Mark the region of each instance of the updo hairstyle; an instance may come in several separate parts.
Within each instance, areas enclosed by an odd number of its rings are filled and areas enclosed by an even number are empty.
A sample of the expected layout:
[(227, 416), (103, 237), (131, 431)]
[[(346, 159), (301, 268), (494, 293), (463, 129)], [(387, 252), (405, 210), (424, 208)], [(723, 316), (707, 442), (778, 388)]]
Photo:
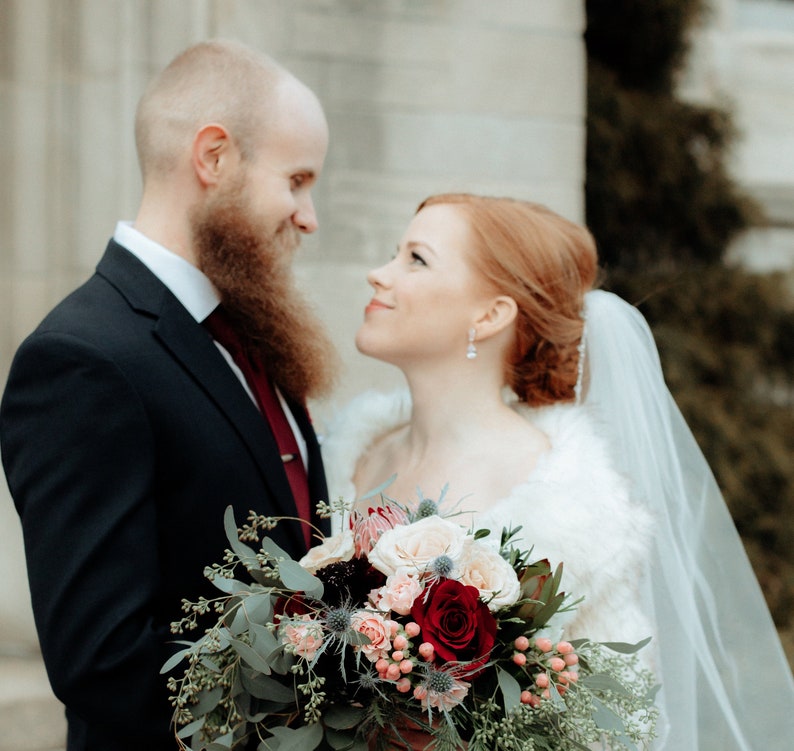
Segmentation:
[(597, 254), (594, 239), (586, 228), (564, 218), (542, 205), (514, 199), (477, 196), (468, 194), (440, 194), (426, 199), (417, 210), (436, 204), (455, 205), (467, 217), (473, 242), (469, 259), (473, 267), (492, 287), (496, 293), (511, 296), (518, 305), (515, 342), (506, 362), (505, 381), (522, 401), (534, 406), (574, 400), (578, 369), (578, 347), (583, 331), (582, 309), (585, 293), (593, 287), (597, 273)]

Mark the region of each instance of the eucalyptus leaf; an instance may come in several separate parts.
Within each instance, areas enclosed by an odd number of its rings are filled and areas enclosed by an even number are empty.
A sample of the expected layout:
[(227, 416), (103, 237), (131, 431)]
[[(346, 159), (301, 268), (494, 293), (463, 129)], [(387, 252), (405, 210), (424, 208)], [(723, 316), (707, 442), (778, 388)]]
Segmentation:
[(252, 643), (257, 652), (268, 657), (274, 652), (283, 646), (269, 629), (257, 623), (251, 623), (249, 626), (249, 635), (252, 639)]
[(620, 717), (610, 708), (603, 702), (596, 697), (592, 697), (593, 707), (593, 718), (599, 728), (607, 731), (611, 731), (621, 733), (625, 733), (625, 727)]
[(281, 704), (284, 703), (292, 703), (295, 699), (295, 692), (290, 686), (286, 686), (275, 679), (261, 673), (254, 673), (250, 671), (242, 670), (241, 675), (242, 685), (246, 691), (256, 698), (270, 701)]
[(269, 728), (275, 742), (270, 746), (279, 751), (312, 751), (318, 747), (323, 739), (323, 728), (318, 722), (296, 728), (282, 727)]
[(205, 751), (231, 751), (232, 745), (234, 741), (233, 733), (229, 733), (216, 739), (211, 743), (205, 747)]
[(259, 564), (255, 552), (252, 548), (240, 541), (238, 534), (238, 528), (234, 516), (234, 511), (231, 505), (228, 505), (224, 514), (224, 526), (227, 538), (231, 548), (246, 568), (258, 568)]
[(264, 537), (261, 542), (261, 547), (268, 557), (274, 560), (290, 560), (291, 558), (288, 554), (269, 537)]
[(323, 585), (322, 581), (310, 573), (296, 562), (290, 559), (279, 561), (279, 575), (285, 587), (291, 590), (301, 592), (305, 592), (307, 596), (319, 599), (323, 593)]
[(205, 689), (198, 693), (196, 704), (190, 706), (190, 710), (194, 717), (201, 717), (212, 711), (218, 704), (223, 695), (224, 690), (222, 686), (217, 686), (211, 689)]
[(502, 693), (504, 700), (504, 709), (506, 715), (515, 710), (520, 704), (521, 687), (517, 680), (505, 670), (497, 665), (496, 669), (499, 687)]
[(200, 658), (200, 662), (203, 666), (207, 668), (213, 672), (220, 674), (221, 670), (217, 663), (205, 655)]
[(230, 633), (234, 636), (238, 636), (248, 630), (248, 620), (246, 612), (242, 606), (243, 605), (238, 605), (233, 612), (231, 619), (231, 623), (227, 623)]
[(249, 621), (253, 623), (261, 624), (265, 624), (272, 621), (274, 612), (272, 598), (270, 592), (258, 592), (249, 595), (243, 599), (242, 605)]
[(190, 651), (190, 649), (183, 649), (173, 654), (165, 663), (160, 670), (160, 674), (164, 674), (169, 672), (181, 662)]
[(182, 727), (177, 733), (177, 737), (181, 739), (187, 738), (191, 736), (202, 728), (205, 722), (206, 717), (202, 716), (200, 718)]
[(369, 491), (358, 499), (360, 501), (366, 501), (381, 495), (386, 488), (393, 483), (397, 476), (396, 472), (384, 482), (373, 489)]
[(361, 722), (365, 714), (365, 709), (362, 707), (356, 707), (348, 705), (341, 705), (335, 704), (328, 708), (322, 717), (325, 725), (336, 730), (353, 729), (357, 727)]
[(648, 637), (635, 644), (620, 642), (602, 642), (602, 646), (606, 647), (612, 651), (625, 654), (634, 654), (646, 646), (651, 641), (651, 637)]
[(600, 673), (586, 676), (580, 679), (579, 684), (584, 686), (593, 691), (611, 691), (623, 695), (628, 695), (627, 691), (621, 683), (608, 674)]
[(245, 663), (258, 672), (265, 674), (270, 674), (271, 668), (265, 658), (249, 645), (237, 639), (230, 639), (231, 645), (235, 651), (242, 659)]
[(284, 650), (283, 645), (279, 645), (277, 649), (269, 653), (267, 658), (273, 672), (284, 675), (288, 673), (295, 661), (295, 658)]
[(226, 594), (234, 595), (247, 590), (248, 586), (236, 579), (222, 576), (214, 576), (211, 580), (213, 585), (218, 589)]
[(350, 751), (355, 741), (355, 731), (349, 729), (343, 730), (339, 730), (326, 726), (325, 733), (325, 739), (330, 747), (336, 751)]
[(222, 651), (228, 648), (231, 644), (231, 636), (228, 631), (228, 630), (224, 628), (219, 628), (216, 635), (218, 643), (218, 651)]
[(558, 712), (563, 712), (567, 710), (567, 707), (555, 684), (550, 681), (548, 690), (552, 704)]

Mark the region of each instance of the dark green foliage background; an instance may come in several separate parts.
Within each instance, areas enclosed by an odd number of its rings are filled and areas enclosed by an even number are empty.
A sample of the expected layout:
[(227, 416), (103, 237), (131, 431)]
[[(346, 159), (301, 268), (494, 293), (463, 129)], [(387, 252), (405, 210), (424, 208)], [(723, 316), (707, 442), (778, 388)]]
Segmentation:
[(727, 246), (744, 228), (764, 222), (762, 212), (735, 184), (726, 169), (727, 154), (736, 136), (727, 111), (677, 101), (674, 78), (686, 56), (688, 29), (708, 11), (704, 0), (662, 0), (644, 4), (631, 0), (587, 0), (588, 89), (586, 220), (597, 241), (604, 269), (604, 286), (639, 306), (654, 330), (668, 383), (714, 471), (760, 581), (790, 659), (794, 666), (794, 349), (794, 303), (791, 278), (781, 275), (756, 275), (723, 263)]

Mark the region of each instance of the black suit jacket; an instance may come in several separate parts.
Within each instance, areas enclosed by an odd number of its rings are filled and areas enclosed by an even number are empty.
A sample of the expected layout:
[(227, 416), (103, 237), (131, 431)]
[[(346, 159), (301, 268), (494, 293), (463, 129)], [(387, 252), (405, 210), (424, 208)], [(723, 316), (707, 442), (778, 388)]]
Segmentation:
[[(208, 335), (164, 285), (130, 252), (111, 241), (93, 277), (56, 307), (21, 346), (13, 363), (0, 410), (0, 439), (8, 483), (22, 521), (33, 608), (44, 660), (55, 693), (65, 705), (69, 724), (68, 751), (147, 751), (175, 748), (164, 677), (158, 671), (174, 648), (168, 623), (181, 617), (180, 599), (216, 593), (203, 576), (204, 566), (221, 561), (226, 542), (221, 517), (230, 503), (241, 526), (251, 509), (271, 515), (296, 516), (296, 509), (275, 441), (266, 423)], [(308, 444), (310, 489), (313, 501), (328, 498), (317, 441), (304, 409), (291, 405)], [(294, 557), (305, 551), (298, 524), (281, 524), (272, 535)]]

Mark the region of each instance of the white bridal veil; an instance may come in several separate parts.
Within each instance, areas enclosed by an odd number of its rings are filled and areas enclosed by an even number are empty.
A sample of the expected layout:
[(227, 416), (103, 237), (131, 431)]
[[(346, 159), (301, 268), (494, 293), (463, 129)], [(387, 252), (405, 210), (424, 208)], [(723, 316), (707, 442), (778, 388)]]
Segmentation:
[(761, 591), (715, 479), (664, 382), (655, 343), (646, 321), (635, 308), (609, 292), (593, 291), (586, 295), (582, 402), (594, 410), (613, 438), (618, 467), (630, 477), (638, 497), (649, 505), (657, 520), (649, 581), (648, 606), (657, 629), (656, 646), (662, 685), (660, 701), (664, 717), (658, 747), (671, 751), (782, 751), (794, 748), (794, 681)]

